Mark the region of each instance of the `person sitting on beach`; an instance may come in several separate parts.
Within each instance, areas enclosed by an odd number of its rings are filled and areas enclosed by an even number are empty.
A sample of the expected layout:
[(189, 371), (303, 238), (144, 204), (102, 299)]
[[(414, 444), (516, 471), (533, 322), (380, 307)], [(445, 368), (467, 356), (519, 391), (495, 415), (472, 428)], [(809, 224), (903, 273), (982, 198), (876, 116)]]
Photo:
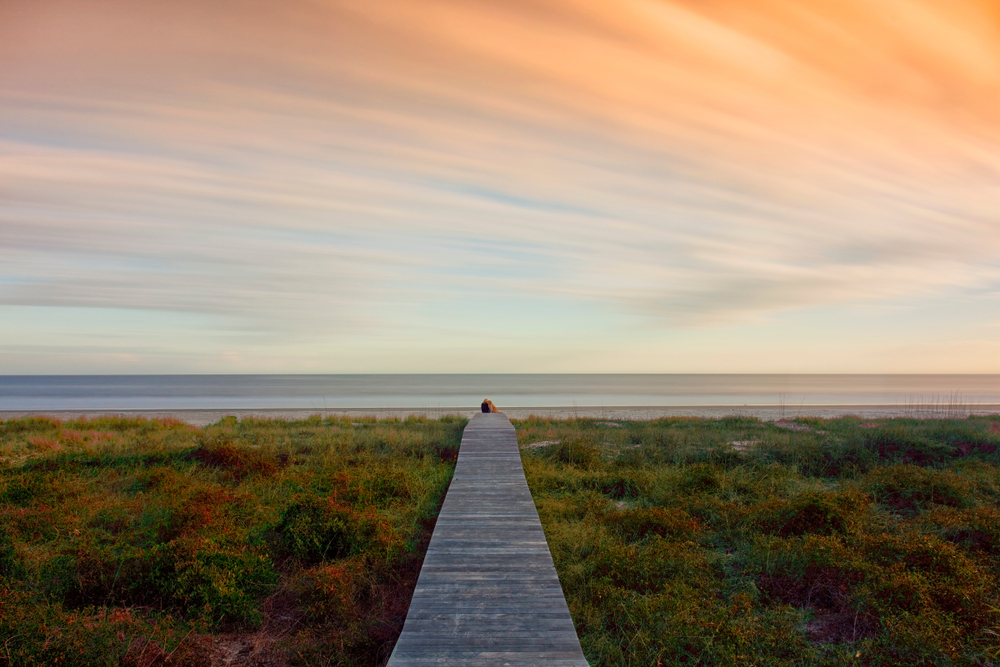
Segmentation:
[(481, 406), (482, 413), (498, 413), (500, 412), (493, 403), (492, 401), (487, 398), (485, 398)]

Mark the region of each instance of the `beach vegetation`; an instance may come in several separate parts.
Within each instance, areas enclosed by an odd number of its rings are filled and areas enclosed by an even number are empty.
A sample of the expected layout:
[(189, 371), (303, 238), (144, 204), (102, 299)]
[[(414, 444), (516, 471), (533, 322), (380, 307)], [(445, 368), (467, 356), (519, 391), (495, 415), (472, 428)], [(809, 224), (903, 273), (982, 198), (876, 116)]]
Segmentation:
[(677, 418), (638, 422), (579, 419), (563, 421), (535, 418), (515, 421), (526, 474), (584, 651), (591, 665), (955, 665), (985, 667), (1000, 658), (1000, 429), (996, 418), (940, 419), (805, 419), (765, 422), (744, 416), (724, 419)]
[(452, 473), (465, 420), (456, 418), (391, 420), (314, 418), (298, 421), (227, 418), (202, 430), (177, 421), (109, 417), (62, 422), (44, 417), (0, 421), (0, 666), (103, 665), (376, 665), (384, 663), (400, 631), (430, 533)]

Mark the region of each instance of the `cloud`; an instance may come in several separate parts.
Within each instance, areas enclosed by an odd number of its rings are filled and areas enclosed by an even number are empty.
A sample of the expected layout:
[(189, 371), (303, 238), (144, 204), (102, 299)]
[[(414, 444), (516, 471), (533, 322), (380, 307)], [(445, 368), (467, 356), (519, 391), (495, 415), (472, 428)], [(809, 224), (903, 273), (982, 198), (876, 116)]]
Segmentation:
[[(611, 5), (577, 0), (245, 3), (237, 15), (228, 3), (181, 1), (154, 6), (112, 1), (11, 0), (0, 11), (0, 305), (152, 310), (216, 316), (221, 331), (250, 331), (271, 342), (359, 335), (396, 341), (403, 331), (425, 339), (467, 330), (459, 306), (488, 292), (505, 304), (548, 303), (546, 328), (618, 319), (660, 328), (732, 325), (822, 307), (930, 298), (998, 283), (996, 257), (1000, 251), (1000, 138), (993, 100), (1000, 81), (1000, 16), (989, 2), (820, 0), (806, 5), (768, 0), (704, 3), (627, 0)], [(499, 340), (516, 334), (516, 325), (490, 321)]]

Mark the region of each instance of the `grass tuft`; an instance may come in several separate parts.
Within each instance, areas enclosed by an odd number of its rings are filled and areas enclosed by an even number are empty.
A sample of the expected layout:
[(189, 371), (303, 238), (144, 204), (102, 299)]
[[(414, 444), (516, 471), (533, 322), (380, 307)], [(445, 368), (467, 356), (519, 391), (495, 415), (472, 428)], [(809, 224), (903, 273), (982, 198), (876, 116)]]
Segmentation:
[[(1000, 593), (1000, 463), (995, 445), (1000, 431), (995, 418), (866, 421), (855, 418), (809, 419), (770, 424), (749, 417), (721, 419), (674, 419), (622, 423), (613, 428), (583, 419), (560, 422), (535, 418), (515, 422), (526, 473), (585, 654), (592, 665), (957, 665), (982, 667), (996, 663)], [(529, 447), (540, 442), (574, 443), (574, 447)]]
[(202, 430), (171, 420), (104, 418), (63, 422), (37, 417), (0, 423), (0, 666), (71, 665), (174, 665), (247, 664), (277, 667), (312, 664), (383, 664), (401, 627), (426, 545), (452, 472), (465, 420), (353, 421), (315, 418), (292, 422), (228, 418)]

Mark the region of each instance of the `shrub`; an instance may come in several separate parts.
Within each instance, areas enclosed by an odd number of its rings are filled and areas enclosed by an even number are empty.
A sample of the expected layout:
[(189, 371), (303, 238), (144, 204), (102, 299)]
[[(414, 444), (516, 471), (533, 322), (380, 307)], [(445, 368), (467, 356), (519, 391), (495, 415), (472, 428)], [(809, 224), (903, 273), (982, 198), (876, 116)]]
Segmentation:
[(358, 612), (358, 605), (368, 588), (367, 571), (362, 562), (356, 559), (348, 559), (337, 562), (325, 563), (308, 570), (294, 581), (293, 590), (303, 599), (307, 621), (315, 623), (329, 623), (342, 628), (357, 624), (362, 621)]
[(410, 485), (411, 480), (407, 474), (401, 471), (391, 470), (376, 470), (370, 475), (358, 480), (359, 492), (357, 496), (368, 503), (377, 504), (384, 504), (396, 500), (408, 500), (413, 497), (411, 492)]
[(277, 574), (269, 557), (262, 549), (250, 546), (219, 544), (214, 541), (194, 538), (174, 541), (164, 553), (170, 553), (173, 559), (172, 593), (182, 608), (196, 613), (212, 624), (234, 624), (244, 626), (258, 626), (262, 620), (260, 602), (277, 582)]
[(680, 542), (654, 537), (645, 542), (629, 545), (618, 543), (608, 543), (599, 557), (595, 558), (589, 569), (589, 578), (622, 589), (645, 594), (663, 590), (665, 586), (679, 578), (689, 586), (710, 587), (722, 570), (715, 568), (707, 550), (691, 543)]
[(945, 539), (969, 551), (977, 551), (993, 556), (1000, 556), (1000, 507), (986, 505), (963, 510), (944, 507), (929, 511), (924, 518), (929, 525), (938, 527)]
[(824, 442), (823, 451), (823, 462), (818, 464), (814, 467), (803, 466), (803, 473), (827, 477), (852, 477), (866, 472), (878, 464), (878, 458), (870, 449), (854, 442), (838, 440)]
[[(594, 462), (589, 469), (567, 465), (541, 450), (522, 451), (526, 473), (584, 650), (591, 664), (848, 665), (986, 665), (996, 661), (984, 649), (996, 643), (995, 600), (999, 599), (1000, 474), (987, 453), (955, 457), (946, 448), (962, 454), (962, 442), (991, 442), (993, 423), (985, 420), (954, 427), (934, 421), (890, 420), (874, 426), (854, 417), (834, 420), (799, 420), (816, 430), (788, 433), (750, 421), (677, 420), (627, 425), (601, 436), (644, 445), (608, 462)], [(579, 436), (581, 426), (550, 421), (531, 425), (533, 441)], [(722, 443), (758, 439), (761, 444), (734, 459), (723, 451)]]
[(719, 471), (709, 464), (703, 463), (697, 463), (685, 467), (681, 470), (681, 474), (678, 487), (682, 492), (691, 493), (702, 493), (717, 490), (720, 486)]
[(984, 427), (983, 423), (973, 419), (965, 420), (938, 420), (929, 431), (931, 437), (955, 448), (954, 456), (968, 456), (979, 453), (989, 455), (996, 452), (1000, 443), (1000, 431), (995, 433)]
[(601, 464), (603, 460), (600, 449), (590, 440), (581, 436), (572, 436), (564, 439), (554, 446), (549, 453), (550, 458), (555, 461), (589, 470)]
[(791, 500), (763, 506), (754, 517), (763, 532), (787, 537), (800, 536), (807, 534), (828, 535), (846, 533), (858, 523), (860, 516), (868, 509), (868, 497), (861, 493), (850, 489), (833, 493), (827, 492), (807, 491), (796, 496)]
[[(201, 665), (230, 662), (238, 651), (240, 664), (378, 664), (401, 627), (432, 518), (437, 511), (453, 467), (441, 463), (436, 451), (456, 451), (464, 421), (371, 422), (372, 428), (354, 429), (349, 421), (232, 420), (204, 431), (155, 420), (103, 419), (60, 424), (17, 420), (0, 424), (0, 526), (0, 665)], [(308, 502), (295, 509), (295, 504), (331, 482), (346, 521), (347, 556), (316, 566), (326, 574), (315, 579), (326, 586), (356, 586), (333, 619), (319, 607), (309, 614), (306, 595), (296, 597), (294, 583), (301, 575), (303, 561), (292, 556), (287, 537), (310, 560), (330, 542), (315, 544), (336, 517)], [(335, 577), (330, 566), (350, 563), (358, 579)], [(31, 448), (31, 438), (57, 441), (60, 451)], [(242, 634), (261, 624), (252, 636)], [(344, 632), (347, 617), (353, 630)]]
[(205, 488), (199, 490), (179, 503), (160, 526), (159, 541), (167, 542), (179, 537), (188, 536), (217, 528), (223, 521), (226, 507), (238, 499), (231, 490), (224, 488)]
[(26, 417), (19, 419), (13, 419), (5, 421), (0, 421), (0, 436), (6, 437), (35, 432), (46, 433), (53, 433), (58, 431), (62, 423), (61, 421), (50, 417), (39, 416), (37, 417)]
[(117, 565), (114, 555), (94, 542), (88, 540), (87, 542), (66, 547), (42, 567), (40, 576), (41, 587), (51, 599), (60, 601), (71, 608), (80, 608), (91, 605), (107, 603), (112, 595)]
[(229, 433), (218, 431), (201, 438), (200, 446), (190, 454), (191, 458), (205, 465), (223, 470), (235, 480), (239, 481), (252, 474), (258, 474), (266, 477), (274, 474), (278, 468), (276, 459), (261, 452), (237, 443)]
[(351, 552), (354, 541), (352, 530), (352, 516), (349, 508), (332, 499), (325, 499), (310, 495), (298, 497), (283, 513), (278, 527), (288, 551), (303, 562), (313, 564), (327, 560), (345, 557)]
[(32, 504), (36, 499), (45, 495), (47, 486), (42, 475), (28, 473), (13, 474), (7, 475), (6, 483), (0, 494), (0, 504), (7, 504), (19, 507), (26, 507)]
[(588, 475), (581, 480), (583, 488), (592, 489), (617, 500), (633, 499), (639, 496), (641, 492), (640, 482), (634, 476), (626, 475), (601, 474), (597, 475)]
[(642, 507), (615, 512), (609, 512), (603, 519), (627, 541), (632, 542), (652, 536), (665, 537), (680, 540), (689, 540), (695, 537), (700, 530), (700, 523), (683, 509), (677, 508)]
[(968, 491), (968, 483), (953, 472), (927, 469), (910, 464), (904, 464), (878, 468), (868, 473), (861, 481), (862, 486), (868, 490), (878, 502), (900, 513), (914, 513), (935, 504), (956, 507), (967, 506), (970, 502)]
[(0, 579), (9, 576), (16, 576), (20, 570), (14, 543), (7, 527), (0, 523)]
[(914, 427), (905, 420), (896, 420), (888, 424), (880, 425), (863, 433), (862, 438), (865, 446), (877, 452), (882, 459), (888, 460), (913, 462), (922, 465), (943, 462), (955, 454), (957, 449), (945, 442), (937, 441)]

